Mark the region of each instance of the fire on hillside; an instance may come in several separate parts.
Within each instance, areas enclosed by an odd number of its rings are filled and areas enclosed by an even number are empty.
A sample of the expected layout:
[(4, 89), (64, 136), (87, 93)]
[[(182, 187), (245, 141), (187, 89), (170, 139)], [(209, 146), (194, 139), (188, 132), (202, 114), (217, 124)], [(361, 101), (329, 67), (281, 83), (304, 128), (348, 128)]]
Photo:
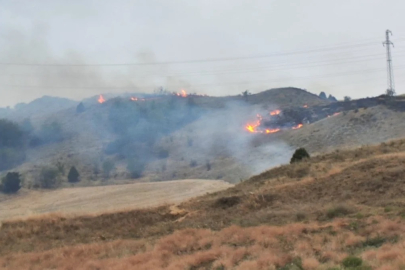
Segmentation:
[[(257, 119), (254, 123), (250, 122), (245, 125), (245, 129), (250, 133), (271, 134), (279, 132), (285, 130), (295, 130), (299, 129), (303, 127), (305, 123), (309, 123), (315, 120), (307, 114), (296, 110), (284, 111), (278, 109), (269, 112), (266, 118), (259, 114), (256, 115)], [(326, 118), (332, 117), (342, 114), (338, 111), (324, 116)], [(307, 109), (309, 105), (304, 105), (303, 108)], [(323, 118), (317, 119), (319, 120)]]
[[(245, 127), (246, 130), (251, 133), (256, 133), (269, 134), (276, 133), (282, 130), (286, 130), (293, 129), (293, 130), (302, 128), (304, 124), (300, 123), (289, 127), (282, 127), (280, 126), (268, 128), (262, 126), (263, 117), (259, 114), (257, 114), (257, 121), (254, 123), (248, 123)], [(274, 117), (279, 116), (283, 112), (280, 110), (275, 110), (269, 112), (270, 117)]]
[(104, 95), (99, 95), (98, 102), (99, 103), (101, 104), (105, 102), (106, 101), (103, 96)]
[[(209, 95), (203, 94), (189, 94), (183, 89), (179, 92), (173, 92), (168, 94), (155, 96), (153, 97), (145, 98), (141, 98), (134, 96), (130, 97), (129, 99), (136, 102), (139, 101), (144, 101), (149, 100), (162, 98), (165, 96), (169, 95), (183, 98), (190, 97), (206, 97)], [(107, 101), (106, 100), (103, 96), (104, 95), (99, 95), (99, 97), (97, 101), (101, 104)]]

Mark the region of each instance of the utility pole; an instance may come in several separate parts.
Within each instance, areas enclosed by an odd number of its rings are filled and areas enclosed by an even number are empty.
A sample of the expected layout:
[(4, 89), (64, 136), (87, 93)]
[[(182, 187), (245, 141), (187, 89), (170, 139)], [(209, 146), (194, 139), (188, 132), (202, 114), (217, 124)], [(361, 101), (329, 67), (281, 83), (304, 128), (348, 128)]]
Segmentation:
[(395, 89), (394, 78), (392, 62), (391, 51), (391, 44), (394, 48), (394, 45), (390, 40), (389, 38), (392, 33), (390, 30), (386, 30), (386, 39), (383, 43), (383, 47), (384, 45), (386, 47), (387, 55), (387, 83), (388, 87), (386, 91), (386, 94), (389, 96), (394, 96), (395, 94)]

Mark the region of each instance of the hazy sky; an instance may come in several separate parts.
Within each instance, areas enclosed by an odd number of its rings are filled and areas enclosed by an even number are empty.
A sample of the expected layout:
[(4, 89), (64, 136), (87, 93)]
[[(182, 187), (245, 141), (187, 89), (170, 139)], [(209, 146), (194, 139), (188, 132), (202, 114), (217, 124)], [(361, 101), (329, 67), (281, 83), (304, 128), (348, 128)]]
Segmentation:
[[(339, 98), (348, 95), (354, 98), (379, 95), (386, 90), (386, 72), (385, 49), (382, 45), (386, 29), (393, 30), (392, 40), (395, 44), (393, 55), (397, 94), (404, 93), (404, 72), (405, 32), (402, 28), (405, 24), (405, 2), (397, 0), (236, 0), (120, 0), (113, 1), (101, 0), (24, 0), (0, 0), (0, 106), (12, 106), (19, 102), (27, 102), (44, 95), (51, 95), (79, 99), (101, 93), (149, 92), (161, 85), (172, 91), (184, 90), (212, 95), (229, 95), (238, 94), (246, 89), (255, 92), (275, 87), (292, 86), (303, 88), (315, 93), (324, 91)], [(45, 64), (60, 64), (53, 67)]]

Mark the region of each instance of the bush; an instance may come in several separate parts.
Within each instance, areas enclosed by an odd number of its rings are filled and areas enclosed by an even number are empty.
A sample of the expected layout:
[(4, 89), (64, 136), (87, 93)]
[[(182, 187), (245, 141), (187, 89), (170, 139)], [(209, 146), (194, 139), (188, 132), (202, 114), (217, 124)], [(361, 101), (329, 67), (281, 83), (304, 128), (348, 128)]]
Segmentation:
[(65, 175), (65, 166), (60, 160), (58, 161), (57, 161), (55, 165), (61, 175)]
[(63, 141), (64, 138), (61, 124), (55, 121), (52, 122), (43, 124), (41, 127), (40, 134), (41, 142), (46, 144), (47, 143), (51, 143)]
[(20, 164), (25, 160), (25, 138), (24, 133), (17, 124), (4, 119), (0, 119), (0, 170), (8, 169)]
[(59, 172), (56, 168), (50, 167), (43, 167), (40, 173), (39, 179), (39, 186), (43, 188), (49, 189), (58, 187), (60, 185), (61, 181), (60, 182)]
[(26, 157), (24, 149), (15, 148), (11, 148), (7, 147), (8, 148), (0, 148), (0, 171), (3, 170), (7, 169), (12, 168), (20, 164), (24, 161)]
[(191, 160), (190, 163), (190, 167), (196, 167), (198, 164), (196, 160)]
[(104, 177), (108, 178), (109, 177), (111, 172), (113, 171), (115, 167), (115, 163), (111, 160), (107, 160), (103, 162), (102, 167), (103, 172), (104, 176)]
[(350, 213), (350, 209), (347, 207), (343, 205), (341, 205), (336, 207), (335, 207), (328, 210), (326, 216), (330, 219), (332, 219), (336, 217), (340, 217), (348, 215)]
[(232, 196), (228, 197), (222, 197), (217, 199), (214, 204), (214, 207), (223, 208), (223, 209), (232, 207), (240, 203), (241, 202), (241, 198), (238, 196)]
[(305, 148), (298, 148), (294, 153), (290, 161), (290, 164), (296, 162), (298, 162), (306, 158), (310, 158), (310, 156), (306, 150)]
[(342, 261), (342, 265), (347, 268), (356, 267), (358, 267), (362, 265), (363, 263), (362, 259), (354, 256), (348, 256)]
[(75, 183), (80, 181), (79, 176), (80, 176), (78, 171), (77, 170), (74, 166), (72, 166), (68, 174), (68, 181), (71, 183)]
[(79, 113), (81, 113), (85, 111), (85, 108), (83, 103), (81, 101), (76, 108), (76, 112)]
[(21, 187), (21, 183), (20, 174), (17, 172), (10, 172), (2, 179), (1, 184), (2, 182), (2, 192), (9, 194), (18, 192), (18, 191)]
[(212, 166), (211, 165), (210, 161), (208, 160), (206, 160), (206, 167), (207, 171), (210, 171)]
[(23, 133), (21, 129), (20, 129), (18, 125), (10, 121), (4, 119), (0, 119), (0, 148), (7, 147), (13, 148), (16, 147), (20, 147), (23, 142)]
[(139, 159), (133, 158), (131, 159), (129, 159), (127, 165), (127, 170), (129, 171), (131, 178), (135, 179), (141, 177), (144, 170), (145, 166), (144, 162), (140, 161)]
[(352, 100), (351, 97), (347, 96), (345, 96), (344, 99), (345, 102), (348, 102)]

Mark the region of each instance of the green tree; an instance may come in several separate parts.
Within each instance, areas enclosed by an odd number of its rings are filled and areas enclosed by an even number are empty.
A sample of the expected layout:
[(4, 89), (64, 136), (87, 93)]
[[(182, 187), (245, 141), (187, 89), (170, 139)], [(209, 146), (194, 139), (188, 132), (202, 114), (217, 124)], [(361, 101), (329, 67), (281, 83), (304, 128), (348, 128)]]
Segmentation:
[(141, 177), (145, 167), (145, 163), (140, 160), (141, 159), (134, 158), (130, 158), (128, 161), (127, 166), (127, 170), (129, 171), (131, 178), (135, 179)]
[(85, 111), (85, 108), (83, 103), (81, 101), (76, 108), (76, 112), (79, 113), (81, 113)]
[(59, 175), (59, 172), (57, 168), (49, 167), (45, 167), (41, 169), (41, 170), (39, 178), (39, 183), (40, 187), (48, 189), (55, 188), (59, 186), (61, 182)]
[(2, 182), (2, 191), (5, 193), (10, 194), (18, 192), (18, 191), (21, 187), (21, 177), (19, 173), (17, 172), (10, 172), (2, 179), (1, 184)]
[(44, 123), (41, 127), (40, 133), (40, 137), (43, 143), (48, 143), (59, 142), (63, 140), (63, 133), (61, 124), (55, 121), (48, 123)]
[(75, 167), (73, 166), (72, 166), (68, 174), (68, 181), (71, 183), (75, 183), (80, 181), (80, 180), (79, 176), (80, 177), (79, 173)]
[(61, 162), (63, 161), (58, 160), (55, 165), (61, 175), (65, 175), (65, 167), (64, 163)]
[(322, 91), (319, 95), (320, 98), (324, 100), (328, 100), (327, 99), (326, 93)]
[(104, 176), (104, 177), (108, 178), (110, 175), (110, 174), (115, 167), (115, 163), (111, 160), (107, 160), (103, 162), (102, 167), (103, 172)]
[(246, 102), (248, 101), (248, 96), (252, 94), (248, 91), (250, 90), (246, 90), (242, 92), (242, 95)]
[(27, 134), (29, 134), (33, 133), (34, 129), (33, 125), (32, 124), (30, 119), (28, 118), (27, 118), (23, 120), (20, 125), (21, 130)]
[(344, 99), (345, 102), (347, 102), (351, 101), (351, 97), (347, 96), (345, 96)]
[(291, 164), (297, 162), (298, 162), (306, 158), (310, 158), (310, 156), (306, 150), (305, 148), (298, 148), (294, 153), (290, 161)]
[(0, 148), (7, 147), (13, 148), (17, 148), (21, 147), (24, 143), (23, 133), (19, 126), (16, 124), (10, 121), (4, 119), (0, 119)]

